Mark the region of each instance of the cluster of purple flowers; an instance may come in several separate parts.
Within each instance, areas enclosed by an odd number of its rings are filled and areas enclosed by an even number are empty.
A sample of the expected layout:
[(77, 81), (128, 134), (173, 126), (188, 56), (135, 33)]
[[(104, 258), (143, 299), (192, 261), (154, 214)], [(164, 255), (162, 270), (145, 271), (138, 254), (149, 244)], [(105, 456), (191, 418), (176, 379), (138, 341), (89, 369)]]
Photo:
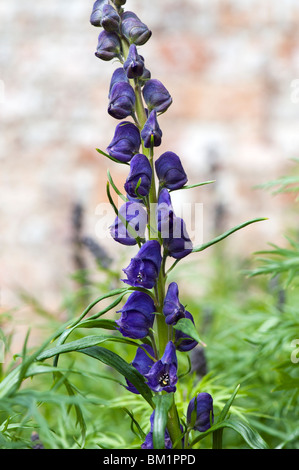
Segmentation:
[[(108, 94), (108, 114), (121, 122), (116, 126), (113, 138), (107, 148), (108, 155), (120, 163), (130, 164), (130, 170), (124, 185), (127, 201), (120, 208), (117, 216), (109, 231), (116, 242), (129, 246), (139, 244), (139, 251), (123, 271), (126, 276), (123, 282), (137, 289), (129, 297), (120, 311), (121, 315), (117, 322), (117, 327), (123, 336), (144, 342), (138, 348), (132, 364), (144, 377), (152, 392), (175, 392), (178, 379), (177, 372), (178, 366), (177, 351), (190, 351), (198, 344), (195, 340), (181, 331), (173, 328), (181, 318), (188, 318), (194, 323), (193, 317), (180, 302), (178, 285), (174, 282), (169, 285), (165, 296), (162, 301), (157, 299), (157, 285), (161, 278), (166, 279), (162, 269), (168, 256), (179, 260), (192, 252), (192, 243), (186, 229), (184, 220), (176, 216), (171, 201), (171, 191), (180, 189), (187, 184), (187, 176), (178, 155), (171, 151), (163, 152), (153, 164), (153, 149), (161, 145), (162, 135), (158, 120), (159, 116), (167, 110), (172, 102), (171, 96), (165, 87), (159, 80), (151, 78), (151, 73), (145, 66), (144, 56), (140, 55), (137, 47), (146, 43), (152, 34), (146, 25), (132, 12), (122, 9), (127, 0), (97, 0), (94, 4), (90, 20), (93, 26), (101, 27), (95, 56), (106, 61), (118, 59), (121, 65), (113, 71)], [(196, 408), (196, 417), (194, 428), (205, 431), (210, 425), (210, 418), (213, 408), (212, 398), (207, 394), (200, 394), (189, 403), (187, 418), (189, 424)], [(157, 312), (163, 316), (169, 331), (168, 341), (164, 351), (158, 351), (155, 344), (149, 345), (154, 339), (152, 333)], [(155, 202), (154, 224), (156, 228), (155, 236), (146, 240), (146, 231), (151, 223), (153, 216), (151, 207)], [(149, 449), (152, 445), (151, 431), (142, 447)], [(158, 191), (155, 191), (154, 199), (150, 197), (155, 179), (159, 182)], [(127, 382), (127, 389), (133, 393), (140, 393), (131, 383)], [(167, 447), (171, 447), (171, 441), (166, 429), (165, 441)], [(140, 99), (143, 103), (143, 120), (140, 116)], [(156, 296), (147, 291), (153, 289)]]

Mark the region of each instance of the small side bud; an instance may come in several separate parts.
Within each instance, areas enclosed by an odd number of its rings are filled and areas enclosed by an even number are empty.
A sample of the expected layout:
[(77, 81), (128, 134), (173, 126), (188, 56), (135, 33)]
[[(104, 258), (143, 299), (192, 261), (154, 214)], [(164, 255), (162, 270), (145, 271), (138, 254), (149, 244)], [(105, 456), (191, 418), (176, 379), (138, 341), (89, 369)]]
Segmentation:
[(131, 79), (140, 77), (143, 75), (144, 69), (144, 61), (143, 57), (138, 54), (137, 49), (135, 44), (131, 44), (129, 50), (128, 56), (127, 59), (124, 64), (124, 69), (127, 75), (127, 77)]
[(103, 9), (104, 5), (105, 5), (109, 4), (109, 0), (96, 0), (93, 6), (93, 9), (90, 18), (90, 22), (93, 26), (100, 27), (102, 26), (102, 21)]
[(103, 30), (99, 35), (98, 40), (97, 51), (95, 52), (95, 56), (105, 61), (109, 61), (113, 59), (120, 56), (121, 52), (121, 45), (119, 37), (114, 33)]
[(119, 15), (115, 9), (111, 5), (107, 4), (108, 5), (105, 4), (102, 11), (102, 20), (101, 22), (104, 29), (109, 32), (115, 32), (119, 31), (120, 25), (121, 20)]
[(122, 33), (131, 45), (133, 43), (137, 45), (142, 45), (146, 43), (150, 37), (151, 37), (152, 33), (144, 23), (138, 18), (136, 14), (130, 11), (127, 11), (122, 14), (121, 19), (122, 20), (121, 27)]
[(144, 145), (146, 148), (150, 148), (152, 144), (156, 147), (161, 145), (162, 136), (162, 132), (159, 126), (157, 119), (157, 114), (155, 110), (153, 110), (150, 114), (141, 132), (141, 136), (144, 142)]

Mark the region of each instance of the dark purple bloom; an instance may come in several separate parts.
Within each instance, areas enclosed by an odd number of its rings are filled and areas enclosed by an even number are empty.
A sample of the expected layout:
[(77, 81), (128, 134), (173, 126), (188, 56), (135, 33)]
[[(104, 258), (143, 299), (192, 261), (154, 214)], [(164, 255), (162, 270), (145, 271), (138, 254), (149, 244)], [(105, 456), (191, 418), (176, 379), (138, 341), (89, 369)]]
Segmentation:
[(191, 241), (187, 232), (185, 223), (182, 219), (178, 217), (174, 217), (172, 225), (170, 228), (168, 237), (163, 238), (163, 245), (167, 255), (177, 259), (183, 258), (192, 252), (193, 246), (192, 241)]
[(147, 214), (143, 206), (139, 203), (130, 201), (122, 205), (119, 210), (119, 214), (110, 228), (110, 232), (113, 239), (121, 244), (131, 246), (137, 244), (136, 237), (144, 238), (146, 228), (147, 224)]
[(162, 132), (159, 126), (157, 119), (157, 115), (156, 110), (152, 110), (141, 132), (141, 137), (144, 141), (144, 145), (146, 148), (150, 148), (153, 141), (153, 146), (158, 147), (156, 146), (160, 146), (162, 137)]
[(94, 53), (97, 57), (105, 61), (109, 61), (115, 58), (120, 56), (121, 52), (121, 44), (118, 35), (112, 32), (108, 32), (104, 30), (99, 35), (98, 40), (97, 51)]
[(162, 113), (166, 111), (171, 104), (172, 100), (171, 96), (163, 84), (159, 80), (155, 79), (149, 79), (145, 84), (143, 90), (143, 96), (149, 110), (150, 111), (156, 108), (157, 113)]
[(113, 6), (109, 5), (110, 4), (106, 4), (103, 6), (102, 13), (101, 25), (106, 31), (111, 32), (115, 32), (119, 31), (120, 23), (121, 20), (119, 15)]
[(127, 77), (131, 79), (140, 77), (143, 75), (144, 69), (144, 61), (143, 57), (138, 54), (137, 49), (135, 44), (131, 44), (129, 50), (128, 56), (124, 64), (124, 69), (127, 75)]
[(131, 45), (133, 43), (137, 45), (142, 45), (146, 43), (151, 36), (152, 32), (148, 28), (137, 16), (136, 14), (130, 11), (127, 11), (122, 14), (121, 18), (122, 22), (121, 25), (121, 29), (122, 33)]
[(150, 290), (156, 283), (160, 270), (162, 260), (161, 251), (161, 247), (158, 241), (154, 240), (149, 240), (142, 246), (137, 254), (131, 261), (128, 267), (123, 270), (127, 277), (127, 279), (123, 279), (124, 282), (134, 287), (142, 287)]
[(109, 3), (109, 0), (96, 0), (93, 6), (93, 9), (90, 18), (90, 23), (94, 26), (98, 27), (102, 26), (101, 20), (102, 22), (103, 7)]
[(146, 337), (149, 333), (150, 328), (152, 328), (155, 316), (154, 314), (155, 310), (155, 305), (151, 297), (146, 293), (135, 291), (130, 296), (122, 309), (117, 312), (117, 313), (121, 312), (121, 316), (119, 320), (116, 321), (119, 330), (123, 336), (133, 339), (140, 339)]
[[(151, 425), (150, 432), (146, 435), (144, 443), (141, 446), (142, 449), (153, 449), (153, 427), (154, 425), (155, 409), (151, 415), (150, 420)], [(172, 444), (167, 428), (165, 431), (165, 449), (170, 449), (172, 448)]]
[(113, 117), (117, 119), (123, 119), (131, 115), (133, 111), (135, 104), (135, 93), (132, 87), (129, 83), (125, 82), (119, 82), (114, 84), (111, 90), (110, 95), (110, 99), (108, 109), (108, 113)]
[[(197, 346), (198, 342), (191, 337), (187, 335), (181, 331), (176, 329), (175, 332), (175, 342), (177, 350), (184, 352), (189, 351), (193, 349)], [(191, 314), (191, 313), (186, 310), (185, 311), (184, 317), (190, 319), (193, 323), (194, 325), (194, 320), (192, 315)]]
[(108, 152), (110, 156), (121, 162), (129, 162), (135, 154), (139, 152), (141, 141), (140, 133), (137, 127), (132, 123), (127, 121), (123, 121), (117, 125), (113, 139), (107, 148), (107, 152)]
[(179, 298), (179, 291), (177, 283), (173, 282), (169, 284), (167, 292), (164, 300), (163, 311), (165, 318), (166, 323), (170, 325), (176, 324), (178, 320), (185, 317), (185, 307), (180, 303)]
[[(137, 370), (139, 372), (143, 375), (147, 374), (154, 363), (154, 361), (150, 356), (154, 357), (154, 353), (153, 348), (149, 345), (145, 344), (141, 344), (142, 347), (138, 347), (135, 357), (132, 363), (132, 367), (133, 365)], [(129, 386), (125, 387), (131, 392), (137, 394), (139, 394), (139, 392), (133, 384), (131, 384), (126, 378), (127, 384)], [(145, 349), (148, 353), (148, 354), (143, 350)]]
[[(141, 154), (136, 154), (132, 159), (130, 163), (130, 172), (125, 184), (124, 187), (127, 193), (130, 197), (134, 198), (138, 197), (137, 194), (143, 197), (147, 196), (149, 192), (151, 186), (152, 174), (152, 168), (150, 163), (148, 159), (145, 155)], [(140, 179), (141, 181), (137, 191), (136, 195), (136, 187)]]
[(180, 158), (176, 154), (169, 151), (164, 153), (156, 160), (155, 164), (156, 172), (160, 182), (160, 186), (165, 187), (171, 190), (179, 189), (185, 185), (188, 180), (185, 172), (182, 166)]
[(109, 89), (109, 93), (108, 98), (110, 99), (111, 92), (114, 85), (118, 83), (121, 83), (126, 82), (124, 83), (129, 83), (129, 81), (123, 68), (124, 67), (119, 67), (113, 72), (110, 83)]
[[(200, 393), (190, 401), (187, 411), (187, 423), (200, 432), (204, 432), (208, 430), (211, 426), (211, 420), (213, 424), (214, 415), (213, 414), (213, 400), (211, 395), (207, 393), (203, 392)], [(195, 417), (192, 415), (195, 410)]]
[(169, 341), (166, 346), (164, 353), (161, 359), (154, 363), (149, 372), (144, 376), (146, 377), (148, 386), (154, 391), (157, 392), (165, 391), (169, 393), (176, 391), (177, 375), (177, 365), (176, 349), (174, 343), (171, 341)]
[(158, 197), (158, 201), (156, 213), (157, 220), (158, 230), (161, 234), (162, 238), (168, 238), (173, 225), (173, 218), (175, 217), (171, 201), (170, 194), (166, 188), (161, 190)]

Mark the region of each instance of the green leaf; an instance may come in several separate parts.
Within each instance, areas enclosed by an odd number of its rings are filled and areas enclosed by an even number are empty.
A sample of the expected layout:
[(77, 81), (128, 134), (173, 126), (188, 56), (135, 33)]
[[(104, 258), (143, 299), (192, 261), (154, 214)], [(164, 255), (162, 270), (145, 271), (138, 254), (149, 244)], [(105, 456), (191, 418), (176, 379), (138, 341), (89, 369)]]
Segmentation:
[(129, 165), (129, 163), (120, 161), (114, 158), (108, 154), (97, 148), (96, 147), (96, 151), (102, 155), (106, 157), (112, 161), (116, 163), (122, 164)]
[[(191, 185), (187, 185), (180, 188), (178, 189), (182, 190), (187, 189), (191, 189), (193, 188), (202, 186), (210, 184), (215, 183), (215, 180), (210, 180), (212, 181), (207, 181), (199, 183), (196, 183)], [(176, 190), (170, 190), (170, 192), (171, 192)]]
[(167, 423), (168, 417), (168, 413), (172, 405), (173, 401), (173, 393), (168, 393), (163, 395), (156, 395), (153, 399), (155, 406), (155, 414), (153, 428), (153, 443), (154, 449), (165, 449), (165, 431)]
[(116, 193), (124, 202), (128, 202), (128, 199), (119, 191), (114, 182), (110, 173), (109, 169), (108, 168), (107, 173), (108, 179), (111, 185)]
[(193, 322), (188, 318), (181, 318), (173, 327), (178, 330), (189, 336), (195, 340), (203, 346), (207, 346), (206, 345), (201, 339), (199, 336), (195, 326)]
[[(218, 423), (224, 421), (235, 398), (239, 390), (240, 386), (239, 384), (235, 389), (232, 395), (223, 408), (218, 418)], [(221, 449), (222, 447), (222, 441), (223, 429), (219, 429), (213, 433), (213, 449)]]

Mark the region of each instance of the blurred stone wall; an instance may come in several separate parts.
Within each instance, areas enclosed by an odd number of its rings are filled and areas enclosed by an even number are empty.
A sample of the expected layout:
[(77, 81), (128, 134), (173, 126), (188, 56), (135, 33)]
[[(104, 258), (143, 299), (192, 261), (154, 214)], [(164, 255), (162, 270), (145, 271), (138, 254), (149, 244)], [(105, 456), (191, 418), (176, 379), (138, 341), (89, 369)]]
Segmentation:
[[(299, 104), (292, 98), (299, 73), (299, 5), (297, 1), (263, 0), (153, 0), (149, 1), (127, 0), (126, 9), (134, 10), (153, 32), (151, 40), (141, 49), (153, 77), (161, 80), (173, 96), (173, 104), (160, 120), (164, 140), (156, 155), (170, 149), (180, 155), (191, 183), (215, 179), (215, 184), (174, 195), (177, 205), (189, 199), (204, 204), (203, 235), (204, 241), (235, 225), (255, 217), (269, 217), (269, 221), (245, 229), (224, 245), (242, 257), (249, 257), (254, 250), (265, 248), (267, 241), (282, 243), (285, 230), (295, 224), (293, 195), (274, 197), (268, 192), (252, 187), (292, 171), (291, 157), (299, 157)], [(117, 122), (107, 115), (107, 95), (111, 74), (117, 65), (100, 61), (94, 55), (99, 31), (88, 23), (93, 2), (88, 0), (15, 1), (0, 2), (0, 99), (1, 103), (0, 166), (1, 223), (0, 269), (1, 309), (12, 308), (19, 303), (17, 292), (21, 288), (37, 296), (46, 307), (54, 311), (59, 308), (63, 291), (68, 288), (69, 276), (75, 269), (73, 246), (72, 212), (75, 204), (81, 204), (84, 209), (84, 233), (93, 237), (105, 248), (118, 267), (118, 257), (130, 255), (129, 251), (108, 239), (97, 239), (98, 205), (107, 201), (105, 188), (107, 167), (121, 188), (128, 170), (107, 160), (96, 152), (95, 148), (105, 149), (110, 142)]]

